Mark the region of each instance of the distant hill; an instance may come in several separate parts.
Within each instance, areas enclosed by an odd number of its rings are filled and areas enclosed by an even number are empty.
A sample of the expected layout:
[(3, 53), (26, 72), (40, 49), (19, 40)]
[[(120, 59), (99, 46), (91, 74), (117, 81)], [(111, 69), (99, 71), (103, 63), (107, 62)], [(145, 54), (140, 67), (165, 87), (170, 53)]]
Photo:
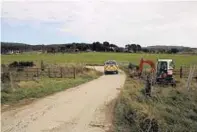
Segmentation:
[(160, 45), (157, 45), (153, 46), (148, 46), (145, 48), (150, 49), (167, 49), (165, 50), (174, 48), (179, 49), (190, 49), (190, 47), (178, 46), (170, 46)]
[[(126, 45), (125, 48), (118, 47), (118, 46), (114, 44), (110, 44), (109, 42), (102, 42), (104, 43), (96, 42), (91, 43), (93, 44), (87, 43), (73, 43), (55, 44), (49, 44), (45, 45), (41, 44), (33, 45), (24, 43), (8, 42), (1, 42), (1, 52), (2, 54), (6, 54), (11, 51), (18, 51), (22, 52), (35, 51), (41, 51), (46, 52), (44, 51), (51, 52), (68, 52), (83, 51), (87, 51), (91, 50), (92, 51), (112, 52), (128, 52), (128, 46), (130, 45)], [(181, 53), (197, 52), (197, 48), (193, 48), (181, 46), (171, 46), (159, 45), (143, 47), (141, 48), (140, 44), (140, 49), (139, 51), (155, 53), (170, 53), (173, 51), (175, 51)], [(133, 50), (136, 49), (137, 44), (130, 44), (131, 51), (135, 51)]]
[(89, 50), (94, 51), (102, 51), (109, 52), (114, 51), (120, 52), (121, 50), (118, 46), (114, 44), (110, 44), (109, 42), (102, 42), (104, 43), (96, 42), (91, 43), (93, 44), (85, 43), (74, 43), (56, 44), (51, 44), (43, 45), (45, 44), (32, 45), (23, 43), (7, 42), (1, 42), (1, 52), (2, 54), (6, 54), (12, 52), (21, 52), (38, 51), (53, 53), (60, 52), (64, 53), (65, 52), (70, 52), (85, 51)]
[(175, 51), (175, 50), (179, 52), (180, 53), (197, 53), (197, 48), (194, 48), (182, 46), (170, 46), (160, 45), (156, 45), (154, 46), (150, 46), (144, 47), (146, 50), (159, 52), (163, 51), (162, 52), (164, 51), (168, 53), (172, 52), (170, 51)]
[(3, 45), (10, 46), (18, 46), (31, 45), (29, 44), (22, 43), (8, 42), (1, 42), (1, 46), (5, 46)]

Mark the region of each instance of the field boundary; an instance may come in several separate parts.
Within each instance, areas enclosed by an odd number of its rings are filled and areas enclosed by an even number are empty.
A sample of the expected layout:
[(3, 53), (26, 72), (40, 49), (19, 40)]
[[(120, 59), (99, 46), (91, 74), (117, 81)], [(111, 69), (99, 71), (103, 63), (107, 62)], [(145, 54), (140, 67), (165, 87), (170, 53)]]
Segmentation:
[(25, 67), (11, 68), (4, 68), (1, 72), (1, 77), (2, 85), (1, 90), (3, 90), (9, 88), (13, 89), (16, 87), (15, 83), (22, 81), (37, 81), (41, 79), (42, 78), (74, 78), (74, 79), (78, 76), (85, 74), (89, 69), (83, 66), (84, 67), (62, 67), (44, 68), (44, 69), (36, 67), (29, 67), (23, 68)]

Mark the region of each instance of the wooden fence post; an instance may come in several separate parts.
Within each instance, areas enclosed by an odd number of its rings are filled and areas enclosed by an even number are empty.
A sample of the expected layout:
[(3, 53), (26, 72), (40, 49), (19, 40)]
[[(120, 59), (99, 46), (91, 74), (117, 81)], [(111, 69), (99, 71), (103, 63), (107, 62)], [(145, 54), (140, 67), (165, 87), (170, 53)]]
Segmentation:
[(186, 85), (186, 87), (189, 91), (189, 84), (191, 73), (192, 69), (191, 65), (190, 68), (189, 73)]
[(43, 70), (45, 69), (43, 60), (41, 60), (41, 71), (45, 71)]
[(37, 68), (37, 78), (39, 75), (39, 68)]
[(48, 76), (50, 79), (50, 68), (48, 68)]
[(10, 71), (9, 74), (10, 82), (11, 90), (14, 91), (13, 79), (12, 74)]
[(180, 78), (184, 77), (183, 76), (183, 69), (181, 65), (180, 70)]
[(73, 68), (74, 80), (76, 77), (76, 68), (74, 66)]
[(190, 85), (192, 81), (193, 76), (195, 71), (195, 67), (196, 69), (195, 64), (194, 66), (190, 66), (190, 70), (187, 82), (186, 86), (189, 92), (190, 89)]
[(63, 77), (63, 69), (64, 68), (60, 67), (60, 73), (62, 79)]
[(26, 73), (27, 81), (28, 79), (28, 67)]

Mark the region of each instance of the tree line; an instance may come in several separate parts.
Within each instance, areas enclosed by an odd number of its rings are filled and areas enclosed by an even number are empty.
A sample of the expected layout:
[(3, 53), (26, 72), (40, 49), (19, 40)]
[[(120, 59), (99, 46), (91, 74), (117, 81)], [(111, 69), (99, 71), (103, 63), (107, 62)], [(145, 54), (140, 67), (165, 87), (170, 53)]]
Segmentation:
[(110, 43), (106, 41), (102, 43), (98, 42), (93, 42), (92, 44), (84, 43), (79, 43), (61, 44), (52, 44), (46, 45), (42, 44), (38, 45), (33, 45), (21, 43), (3, 42), (1, 42), (1, 53), (6, 53), (10, 51), (26, 52), (31, 51), (42, 51), (51, 53), (62, 52), (70, 52), (87, 51), (97, 51), (104, 52), (102, 51), (108, 52), (112, 51), (113, 52), (118, 52), (120, 49), (121, 48), (114, 44), (110, 44)]
[(160, 48), (155, 49), (153, 48), (149, 48), (141, 47), (141, 45), (139, 44), (128, 44), (124, 46), (126, 47), (120, 47), (115, 44), (110, 43), (106, 41), (103, 42), (103, 43), (96, 41), (98, 42), (93, 42), (92, 44), (86, 43), (77, 43), (59, 44), (52, 44), (46, 45), (42, 44), (38, 45), (33, 45), (22, 43), (5, 42), (1, 42), (1, 54), (5, 54), (11, 52), (15, 52), (20, 53), (25, 52), (36, 51), (40, 51), (50, 53), (55, 53), (60, 52), (64, 53), (69, 52), (86, 52), (92, 51), (105, 52), (124, 52), (135, 53), (139, 52), (152, 53), (177, 53), (181, 50), (177, 48), (166, 49)]

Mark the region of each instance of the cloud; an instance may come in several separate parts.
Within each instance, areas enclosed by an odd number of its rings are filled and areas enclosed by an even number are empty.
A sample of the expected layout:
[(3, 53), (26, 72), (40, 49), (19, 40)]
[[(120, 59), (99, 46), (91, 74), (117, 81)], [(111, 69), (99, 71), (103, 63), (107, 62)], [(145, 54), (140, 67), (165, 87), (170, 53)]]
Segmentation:
[(82, 1), (46, 2), (4, 2), (2, 7), (2, 17), (8, 20), (9, 23), (14, 23), (14, 21), (9, 21), (15, 19), (23, 21), (26, 21), (38, 23), (62, 23), (56, 29), (63, 33), (69, 34), (87, 42), (100, 41), (104, 41), (106, 40), (123, 46), (128, 43), (138, 43), (144, 46), (151, 45), (183, 45), (188, 46), (188, 44), (196, 48), (197, 36), (197, 16), (196, 18), (197, 10), (197, 2), (136, 2), (104, 1), (106, 2), (98, 1), (92, 2), (86, 1)]

